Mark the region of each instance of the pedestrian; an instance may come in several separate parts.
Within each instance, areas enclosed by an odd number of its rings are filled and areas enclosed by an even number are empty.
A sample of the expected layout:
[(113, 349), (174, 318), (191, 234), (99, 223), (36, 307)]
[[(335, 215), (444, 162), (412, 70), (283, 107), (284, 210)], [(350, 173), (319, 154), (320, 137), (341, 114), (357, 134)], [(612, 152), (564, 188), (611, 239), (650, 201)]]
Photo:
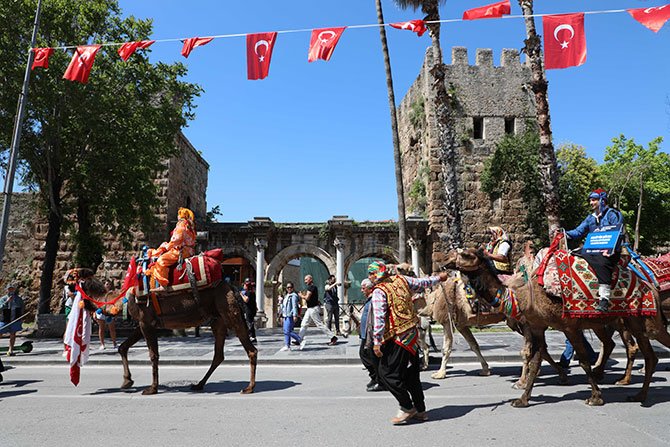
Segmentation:
[(428, 420), (420, 377), (420, 362), (417, 349), (418, 335), (417, 324), (419, 320), (412, 301), (413, 295), (448, 279), (448, 274), (444, 272), (425, 278), (414, 278), (398, 274), (391, 276), (386, 265), (379, 260), (370, 264), (368, 268), (368, 277), (374, 285), (372, 299), (373, 319), (374, 317), (373, 334), (374, 354), (379, 358), (378, 376), (379, 380), (397, 400), (400, 406), (398, 413), (390, 420), (393, 425), (405, 424), (411, 419), (422, 421)]
[[(560, 366), (564, 368), (568, 368), (573, 357), (575, 352), (574, 348), (570, 341), (566, 337), (565, 342), (565, 348), (560, 358), (559, 362)], [(589, 358), (590, 365), (595, 365), (598, 359), (598, 353), (596, 353), (584, 335), (583, 331), (581, 331), (580, 334), (584, 345), (587, 351)]]
[(294, 328), (299, 316), (299, 299), (298, 295), (294, 290), (294, 284), (290, 282), (286, 284), (286, 294), (281, 301), (281, 309), (282, 323), (284, 338), (284, 345), (279, 351), (291, 351), (290, 343), (293, 338), (297, 343), (301, 343), (302, 339), (298, 334), (294, 332)]
[(333, 319), (336, 329), (336, 336), (342, 336), (340, 329), (340, 313), (338, 291), (338, 287), (342, 284), (337, 282), (334, 275), (330, 275), (325, 284), (324, 303), (324, 307), (327, 314), (327, 328), (332, 331)]
[(318, 290), (314, 284), (312, 275), (306, 275), (304, 278), (306, 289), (300, 292), (299, 295), (306, 303), (307, 308), (303, 317), (299, 335), (301, 339), (300, 350), (304, 349), (306, 342), (305, 335), (309, 324), (313, 321), (316, 326), (324, 331), (331, 336), (328, 346), (336, 345), (338, 338), (325, 325), (322, 320), (320, 314), (320, 304)]
[(19, 296), (17, 287), (11, 284), (6, 287), (6, 295), (0, 298), (0, 308), (2, 308), (3, 322), (0, 326), (4, 326), (0, 333), (9, 333), (9, 346), (7, 354), (9, 356), (15, 356), (14, 348), (16, 337), (16, 333), (22, 330), (22, 322), (20, 319), (24, 312), (24, 300)]
[(244, 316), (248, 329), (251, 342), (256, 342), (255, 321), (255, 317), (257, 313), (257, 305), (256, 300), (255, 287), (250, 278), (245, 278), (242, 291), (240, 293), (242, 297), (244, 305)]
[(372, 308), (372, 294), (374, 285), (371, 280), (366, 278), (361, 283), (361, 291), (366, 299), (361, 315), (360, 328), (360, 341), (359, 356), (368, 373), (370, 380), (366, 386), (366, 391), (371, 392), (383, 391), (387, 389), (379, 382), (378, 375), (379, 358), (373, 353), (372, 344), (372, 329), (373, 325)]
[[(102, 309), (98, 309), (94, 314), (94, 319), (98, 326), (98, 332), (100, 343), (99, 350), (106, 350), (105, 341), (105, 329), (109, 327), (110, 337), (112, 340), (114, 349), (118, 349), (114, 316), (110, 315), (105, 315), (102, 313)], [(107, 293), (105, 296), (109, 297), (114, 287), (113, 281), (110, 279), (106, 279), (103, 284)]]

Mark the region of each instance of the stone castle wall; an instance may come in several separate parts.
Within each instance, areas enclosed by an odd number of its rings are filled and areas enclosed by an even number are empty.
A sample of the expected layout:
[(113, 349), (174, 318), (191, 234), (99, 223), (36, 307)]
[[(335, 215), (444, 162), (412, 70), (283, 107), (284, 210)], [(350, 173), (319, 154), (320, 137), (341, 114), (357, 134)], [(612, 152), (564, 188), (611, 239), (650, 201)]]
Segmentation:
[[(158, 226), (155, 233), (146, 234), (138, 230), (132, 231), (132, 243), (128, 246), (123, 244), (120, 239), (113, 234), (109, 234), (104, 241), (106, 253), (97, 273), (102, 277), (114, 279), (117, 288), (121, 285), (130, 257), (138, 252), (142, 245), (156, 246), (169, 238), (169, 233), (174, 225), (178, 207), (190, 205), (198, 220), (204, 222), (206, 213), (206, 191), (209, 166), (181, 132), (177, 138), (176, 143), (180, 149), (179, 154), (164, 162), (165, 169), (157, 173), (155, 182), (159, 187), (159, 205), (157, 209)], [(12, 281), (22, 286), (21, 292), (26, 301), (27, 309), (33, 315), (37, 308), (41, 269), (45, 254), (44, 248), (48, 226), (44, 217), (39, 211), (38, 197), (30, 193), (15, 193), (12, 197), (9, 228), (4, 261), (0, 278), (2, 282)], [(74, 267), (73, 258), (74, 247), (68, 232), (62, 232), (60, 240), (60, 245), (55, 267), (51, 306), (53, 312), (59, 312), (62, 277), (67, 269)]]
[[(525, 223), (527, 212), (514, 184), (510, 193), (493, 202), (486, 193), (482, 192), (480, 179), (485, 160), (495, 151), (495, 144), (508, 132), (519, 134), (526, 130), (526, 121), (535, 119), (535, 103), (529, 88), (531, 76), (530, 68), (520, 61), (518, 51), (506, 49), (502, 51), (500, 66), (494, 66), (492, 49), (477, 49), (475, 65), (469, 64), (467, 48), (455, 47), (452, 51), (452, 61), (446, 68), (445, 80), (450, 97), (453, 127), (457, 148), (457, 166), (463, 242), (466, 246), (479, 245), (487, 240), (486, 227), (498, 224), (506, 229), (517, 245), (532, 236)], [(441, 257), (438, 233), (444, 231), (444, 188), (433, 105), (434, 92), (430, 84), (429, 68), (432, 64), (432, 51), (429, 47), (420, 73), (399, 106), (398, 115), (403, 168), (403, 180), (408, 213), (421, 213), (428, 218), (435, 243), (434, 264), (438, 264)], [(423, 182), (425, 189), (425, 207), (417, 206), (416, 182)], [(480, 122), (482, 135), (475, 135), (476, 121)]]

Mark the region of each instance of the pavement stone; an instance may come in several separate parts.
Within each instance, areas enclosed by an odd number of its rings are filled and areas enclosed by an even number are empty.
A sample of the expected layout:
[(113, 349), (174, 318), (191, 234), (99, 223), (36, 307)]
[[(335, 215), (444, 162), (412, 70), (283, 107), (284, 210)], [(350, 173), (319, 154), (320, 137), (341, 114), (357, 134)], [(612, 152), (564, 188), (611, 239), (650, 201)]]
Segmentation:
[[(307, 333), (307, 344), (301, 352), (296, 346), (287, 352), (279, 351), (283, 345), (283, 335), (280, 329), (257, 329), (258, 364), (340, 365), (360, 364), (358, 353), (360, 340), (357, 335), (339, 339), (335, 346), (328, 346), (329, 337), (320, 330), (310, 328)], [(193, 332), (185, 336), (166, 336), (159, 339), (160, 365), (209, 365), (213, 356), (214, 338), (207, 328), (202, 328), (200, 337), (194, 337)], [(512, 332), (482, 332), (474, 334), (487, 362), (521, 363), (520, 351), (523, 341), (522, 337)], [(32, 339), (17, 337), (17, 345), (29, 340), (33, 342), (33, 350), (29, 353), (18, 353), (11, 357), (3, 355), (2, 360), (6, 366), (25, 364), (40, 365), (65, 365), (62, 340), (56, 339)], [(120, 364), (120, 359), (110, 340), (106, 338), (107, 350), (99, 350), (99, 340), (96, 336), (92, 340), (88, 365), (103, 365)], [(449, 364), (478, 363), (477, 359), (461, 336), (456, 335)], [(226, 364), (244, 364), (248, 362), (245, 351), (235, 336), (231, 335), (227, 338), (224, 350)], [(558, 331), (547, 331), (546, 339), (550, 353), (557, 361), (564, 347), (564, 335)], [(142, 340), (130, 349), (129, 360), (131, 365), (150, 365), (146, 344)], [(611, 358), (625, 361), (625, 349), (616, 335), (616, 346)], [(656, 342), (652, 342), (659, 359), (670, 359), (670, 350)], [(597, 352), (600, 343), (591, 332), (587, 332), (587, 338)], [(442, 353), (430, 351), (431, 364), (439, 364)], [(442, 348), (442, 334), (433, 334), (438, 348)], [(0, 344), (5, 345), (8, 339), (1, 339)], [(119, 338), (119, 344), (125, 338)]]

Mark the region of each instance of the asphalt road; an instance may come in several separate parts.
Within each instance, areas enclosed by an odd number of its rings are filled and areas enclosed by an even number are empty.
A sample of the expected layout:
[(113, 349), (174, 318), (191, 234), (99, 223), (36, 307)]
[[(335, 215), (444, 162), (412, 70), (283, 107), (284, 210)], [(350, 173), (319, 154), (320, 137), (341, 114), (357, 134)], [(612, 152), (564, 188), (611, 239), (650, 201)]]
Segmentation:
[[(136, 387), (128, 392), (119, 390), (122, 375), (120, 366), (84, 366), (79, 388), (69, 382), (67, 367), (19, 365), (3, 373), (5, 381), (0, 386), (1, 429), (0, 447), (87, 445), (124, 446), (251, 446), (298, 445), (321, 446), (366, 445), (380, 446), (441, 445), (474, 446), (492, 445), (537, 446), (597, 445), (653, 446), (670, 444), (668, 417), (670, 410), (670, 371), (656, 372), (648, 403), (627, 403), (625, 398), (640, 389), (641, 374), (636, 370), (633, 385), (626, 387), (604, 385), (605, 406), (589, 407), (583, 403), (590, 393), (583, 372), (573, 366), (570, 385), (560, 386), (554, 374), (546, 366), (536, 385), (530, 407), (525, 409), (512, 408), (508, 402), (521, 392), (510, 388), (520, 370), (517, 365), (493, 364), (493, 376), (478, 377), (479, 365), (462, 363), (449, 370), (449, 378), (442, 381), (432, 380), (429, 373), (422, 373), (430, 418), (428, 422), (395, 427), (388, 422), (398, 407), (388, 392), (365, 393), (366, 374), (359, 366), (297, 366), (263, 365), (259, 368), (256, 392), (251, 395), (238, 394), (248, 381), (248, 367), (224, 364), (215, 373), (202, 393), (191, 392), (188, 387), (204, 374), (206, 367), (165, 366), (160, 369), (161, 387), (156, 396), (141, 396), (140, 389), (150, 383), (150, 367), (135, 366), (133, 370)], [(610, 384), (621, 374), (621, 364), (616, 364), (605, 379)]]

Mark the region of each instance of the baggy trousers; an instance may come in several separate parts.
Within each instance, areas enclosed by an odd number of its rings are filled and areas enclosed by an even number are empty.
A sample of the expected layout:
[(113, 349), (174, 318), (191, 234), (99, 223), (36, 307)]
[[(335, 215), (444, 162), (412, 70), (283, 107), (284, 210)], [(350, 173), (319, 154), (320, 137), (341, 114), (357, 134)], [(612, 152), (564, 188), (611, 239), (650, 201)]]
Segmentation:
[(374, 353), (371, 347), (367, 349), (365, 348), (366, 340), (361, 340), (359, 351), (359, 356), (364, 366), (368, 372), (370, 379), (375, 383), (379, 383), (378, 372), (379, 359)]
[(414, 408), (419, 412), (425, 411), (425, 401), (420, 378), (420, 370), (418, 353), (412, 354), (407, 350), (394, 342), (392, 339), (382, 345), (381, 350), (383, 355), (379, 360), (378, 374), (380, 383), (386, 387), (396, 399), (402, 409), (407, 410)]

